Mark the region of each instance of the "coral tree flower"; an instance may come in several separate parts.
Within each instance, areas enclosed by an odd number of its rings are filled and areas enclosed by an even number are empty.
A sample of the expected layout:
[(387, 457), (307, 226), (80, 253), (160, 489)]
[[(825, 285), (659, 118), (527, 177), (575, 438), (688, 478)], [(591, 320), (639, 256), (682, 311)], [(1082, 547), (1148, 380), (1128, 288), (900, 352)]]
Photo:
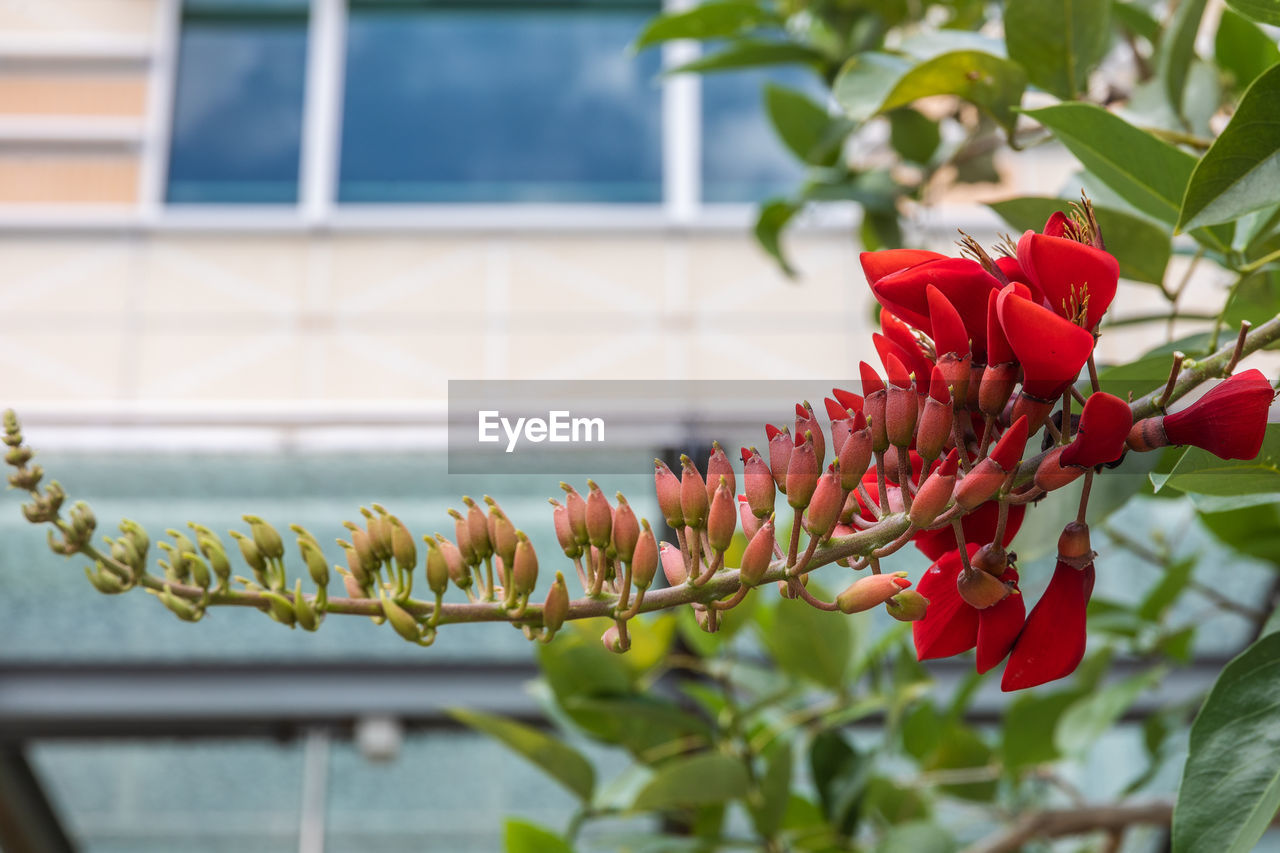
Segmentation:
[(1090, 396), (1085, 403), (1076, 434), (1070, 444), (1062, 450), (1061, 463), (1087, 468), (1112, 462), (1121, 456), (1125, 448), (1125, 441), (1132, 425), (1132, 415), (1128, 403), (1115, 396), (1102, 391)]
[(1044, 233), (1026, 231), (1016, 245), (1018, 265), (1031, 283), (1042, 291), (1051, 309), (1060, 316), (1079, 323), (1087, 330), (1094, 330), (1115, 296), (1119, 275), (1118, 260), (1104, 250), (1074, 238), (1077, 232), (1060, 212), (1050, 219)]
[[(1018, 577), (1017, 570), (1009, 566), (999, 579), (1012, 586), (1009, 596), (990, 607), (980, 610), (964, 601), (956, 584), (963, 567), (958, 549), (941, 556), (923, 575), (915, 588), (930, 602), (923, 618), (913, 623), (913, 637), (919, 661), (947, 657), (977, 648), (977, 672), (983, 673), (995, 667), (1006, 657), (1023, 627), (1024, 603), (1016, 588)], [(979, 550), (979, 546), (970, 542), (966, 548), (971, 559)]]
[(1269, 407), (1276, 392), (1258, 369), (1250, 369), (1224, 380), (1184, 410), (1164, 416), (1163, 427), (1169, 443), (1200, 447), (1221, 458), (1246, 460), (1255, 458), (1260, 451), (1265, 434)]
[(972, 344), (975, 358), (985, 354), (987, 293), (1000, 288), (1000, 282), (975, 261), (965, 258), (935, 258), (882, 275), (882, 271), (900, 263), (896, 258), (893, 263), (879, 257), (882, 253), (862, 253), (861, 260), (873, 293), (882, 306), (910, 325), (922, 330), (931, 329), (927, 287), (932, 284), (949, 300), (959, 313)]
[(1083, 658), (1086, 642), (1086, 609), (1094, 585), (1095, 571), (1092, 561), (1081, 569), (1059, 559), (1049, 585), (1031, 612), (1010, 653), (1000, 686), (1005, 692), (1032, 687), (1065, 677), (1073, 672)]
[(1023, 393), (1041, 400), (1053, 400), (1076, 378), (1092, 352), (1094, 341), (1092, 333), (1019, 295), (1011, 284), (1000, 293), (997, 303), (997, 314), (1009, 345), (1023, 368)]

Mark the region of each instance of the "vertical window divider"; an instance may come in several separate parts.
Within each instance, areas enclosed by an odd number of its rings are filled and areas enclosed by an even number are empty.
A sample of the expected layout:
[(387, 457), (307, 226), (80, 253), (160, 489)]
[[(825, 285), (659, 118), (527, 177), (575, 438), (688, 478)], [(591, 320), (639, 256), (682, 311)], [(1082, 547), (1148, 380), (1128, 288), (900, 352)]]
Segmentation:
[(154, 223), (162, 216), (165, 203), (173, 108), (178, 70), (178, 48), (181, 28), (182, 0), (160, 0), (157, 4), (149, 70), (144, 138), (140, 153), (139, 190), (140, 215), (144, 222)]
[(340, 140), (343, 103), (346, 29), (348, 0), (311, 0), (308, 28), (307, 63), (300, 169), (300, 207), (303, 220), (308, 226), (326, 225), (331, 222), (336, 202)]
[[(701, 205), (701, 77), (695, 74), (683, 74), (663, 78), (663, 192), (665, 213), (669, 224), (688, 225), (696, 219)], [(674, 68), (698, 58), (700, 49), (696, 41), (682, 40), (665, 43), (662, 48), (664, 69)], [(695, 5), (696, 0), (664, 0), (664, 12), (682, 11)]]

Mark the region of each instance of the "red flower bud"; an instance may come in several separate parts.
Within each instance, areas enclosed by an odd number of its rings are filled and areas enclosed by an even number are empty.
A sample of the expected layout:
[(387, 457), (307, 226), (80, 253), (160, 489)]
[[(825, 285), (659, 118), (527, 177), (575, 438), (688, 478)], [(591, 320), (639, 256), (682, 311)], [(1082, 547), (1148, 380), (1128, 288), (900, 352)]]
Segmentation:
[(613, 521), (613, 511), (609, 504), (605, 495), (594, 481), (588, 480), (589, 491), (585, 516), (589, 541), (593, 546), (603, 549), (610, 545)]
[(571, 528), (574, 534), (575, 541), (580, 545), (586, 546), (589, 542), (586, 520), (586, 500), (571, 486), (563, 482), (559, 485), (566, 494), (566, 506)]
[(560, 545), (565, 555), (571, 559), (581, 556), (582, 548), (577, 544), (569, 521), (567, 509), (553, 498), (548, 500), (554, 506), (553, 515), (553, 526)]
[(863, 412), (871, 427), (873, 452), (883, 453), (889, 446), (886, 418), (887, 395), (884, 383), (876, 372), (865, 362), (860, 362), (859, 368), (865, 396)]
[(1012, 471), (1021, 458), (1029, 437), (1029, 429), (1026, 421), (1018, 419), (1004, 432), (989, 452), (989, 458), (996, 462), (1001, 468), (1007, 471)]
[(1127, 447), (1139, 452), (1145, 452), (1164, 447), (1169, 446), (1170, 442), (1164, 430), (1164, 415), (1150, 418), (1145, 418), (1134, 423), (1126, 440)]
[(659, 563), (659, 552), (656, 540), (647, 520), (642, 520), (642, 531), (638, 537), (631, 561), (633, 582), (638, 588), (646, 589), (651, 585)]
[[(475, 551), (470, 540), (469, 523), (466, 517), (454, 509), (450, 509), (449, 513), (455, 520), (455, 537), (458, 549), (461, 553), (466, 564), (473, 566), (477, 565), (481, 562), (481, 558)], [(567, 525), (567, 514), (565, 517)]]
[(450, 580), (461, 589), (466, 589), (472, 585), (472, 579), (461, 551), (453, 542), (438, 534), (434, 540), (424, 537), (428, 542), (428, 547), (431, 548), (431, 541), (435, 542), (445, 561), (446, 570)]
[(808, 433), (812, 433), (815, 453), (820, 467), (823, 463), (825, 455), (825, 440), (821, 425), (818, 421), (810, 404), (806, 401), (802, 404), (796, 404), (795, 436), (802, 436)]
[(915, 590), (906, 589), (886, 601), (886, 610), (894, 619), (904, 622), (915, 622), (926, 618), (929, 600)]
[[(464, 496), (462, 501), (468, 506), (467, 523), (469, 538), (475, 552), (482, 561), (493, 554), (493, 546), (489, 537), (487, 519), (483, 510), (468, 497)], [(353, 544), (355, 540), (353, 531)]]
[(612, 544), (618, 560), (626, 563), (632, 562), (634, 551), (640, 535), (640, 529), (637, 517), (622, 493), (618, 492), (615, 496), (619, 504), (613, 514), (612, 533)]
[(769, 466), (777, 488), (781, 493), (786, 494), (786, 476), (789, 463), (794, 447), (794, 442), (788, 428), (779, 429), (767, 423), (765, 427), (768, 440), (769, 458)]
[(911, 522), (918, 527), (927, 527), (945, 510), (952, 497), (956, 481), (958, 464), (958, 453), (954, 448), (944, 461), (924, 480), (913, 501), (909, 516)]
[(555, 580), (547, 595), (542, 612), (542, 625), (551, 634), (557, 632), (562, 626), (568, 614), (570, 603), (567, 587), (562, 574), (557, 571)]
[(951, 437), (953, 428), (953, 413), (952, 398), (947, 386), (947, 382), (940, 368), (936, 366), (932, 372), (929, 388), (929, 395), (926, 399), (919, 420), (916, 437), (916, 449), (923, 459), (929, 462), (938, 457)]
[(828, 538), (835, 525), (844, 506), (845, 494), (842, 488), (838, 461), (832, 463), (819, 479), (812, 498), (809, 503), (807, 515), (805, 519), (806, 528), (810, 534), (822, 540)]
[(946, 256), (932, 251), (908, 249), (891, 249), (872, 252), (864, 252), (860, 254), (860, 262), (868, 283), (872, 285), (887, 275), (930, 261), (946, 259)]
[(682, 465), (681, 482), (681, 507), (686, 525), (699, 530), (705, 523), (710, 502), (707, 496), (707, 491), (705, 482), (690, 458), (683, 454), (680, 459)]
[(1022, 629), (1025, 621), (1025, 601), (1018, 589), (1018, 571), (1009, 566), (999, 579), (1010, 588), (1010, 594), (994, 605), (980, 611), (976, 648), (976, 669), (979, 674), (989, 671), (1005, 659)]
[(869, 610), (883, 604), (906, 588), (910, 586), (910, 581), (906, 579), (904, 572), (889, 574), (873, 574), (859, 579), (851, 584), (836, 597), (836, 604), (843, 613), (850, 614)]
[(987, 365), (983, 370), (978, 388), (978, 409), (983, 415), (997, 418), (1003, 411), (1017, 383), (1020, 369), (1018, 363), (1010, 361), (1003, 363)]
[(940, 356), (950, 354), (961, 357), (970, 355), (969, 335), (959, 314), (949, 299), (930, 283), (926, 288), (926, 297), (929, 311), (930, 327), (936, 353)]
[(1103, 392), (1097, 392), (1090, 396), (1085, 402), (1076, 433), (1071, 443), (1064, 448), (1061, 458), (1063, 464), (1087, 468), (1116, 461), (1123, 454), (1127, 437), (1132, 424), (1132, 415), (1128, 404), (1116, 396)]
[(685, 525), (681, 501), (681, 485), (679, 480), (664, 462), (655, 458), (655, 482), (656, 496), (660, 511), (669, 526), (675, 529), (682, 529)]
[(774, 475), (769, 466), (754, 447), (749, 449), (742, 447), (742, 458), (744, 466), (744, 484), (745, 494), (753, 513), (760, 518), (766, 517), (773, 512), (776, 494)]
[(1170, 443), (1197, 446), (1221, 458), (1247, 460), (1258, 457), (1265, 435), (1269, 408), (1276, 392), (1260, 371), (1251, 369), (1226, 379), (1185, 409), (1164, 416), (1164, 431)]
[(711, 501), (707, 519), (708, 539), (714, 551), (721, 552), (727, 550), (732, 541), (737, 521), (736, 500), (723, 476)]
[(1041, 289), (1053, 311), (1070, 320), (1081, 319), (1080, 325), (1089, 330), (1095, 328), (1114, 298), (1119, 278), (1119, 264), (1113, 256), (1101, 249), (1060, 236), (1052, 236), (1026, 231), (1017, 244), (1017, 254), (1019, 265), (1031, 282)]
[(537, 581), (538, 565), (536, 554), (532, 545), (524, 533), (517, 530), (516, 535), (517, 542), (514, 551), (512, 566), (512, 584), (515, 591), (518, 595), (528, 595), (534, 590)]
[(1062, 465), (1062, 456), (1067, 447), (1056, 447), (1043, 459), (1036, 472), (1034, 482), (1037, 487), (1047, 492), (1053, 491), (1067, 485), (1084, 474), (1086, 469), (1077, 465)]
[(1026, 418), (1019, 418), (1004, 434), (985, 458), (960, 480), (955, 492), (955, 502), (968, 512), (994, 497), (1012, 474), (1020, 459), (1028, 438)]
[(858, 483), (869, 467), (872, 459), (872, 434), (862, 415), (858, 413), (851, 424), (853, 430), (842, 446), (838, 457), (842, 488), (846, 491), (851, 491), (857, 487)]
[(997, 310), (1001, 324), (1010, 345), (1023, 369), (1023, 393), (1039, 400), (1054, 399), (1075, 380), (1093, 350), (1094, 339), (1090, 332), (1017, 294), (1013, 284), (1001, 291), (997, 304)]
[(1081, 570), (1059, 560), (1049, 585), (1027, 618), (1025, 624), (1012, 649), (1002, 679), (1001, 688), (1005, 692), (1032, 687), (1065, 677), (1076, 669), (1083, 657), (1086, 643), (1086, 610), (1094, 580), (1094, 567), (1091, 563)]
[(889, 355), (886, 359), (886, 368), (889, 379), (886, 401), (886, 421), (887, 435), (891, 444), (900, 448), (906, 448), (913, 442), (916, 422), (919, 414), (919, 404), (909, 375), (905, 367), (896, 357)]
[(993, 606), (1004, 600), (1010, 593), (1010, 589), (998, 577), (978, 568), (971, 567), (967, 569), (962, 569), (957, 579), (957, 588), (962, 599), (973, 608), (980, 611)]
[(843, 409), (857, 413), (863, 412), (863, 396), (837, 388), (833, 388), (833, 395)]
[(749, 541), (759, 529), (761, 525), (761, 519), (754, 514), (746, 495), (738, 495), (737, 499), (739, 515), (745, 537)]
[[(969, 606), (961, 597), (956, 583), (962, 566), (959, 550), (943, 554), (924, 574), (916, 585), (917, 591), (928, 599), (929, 607), (924, 619), (913, 623), (913, 634), (918, 660), (948, 657), (967, 651), (976, 645), (980, 612)], [(966, 545), (971, 556), (978, 548), (978, 544), (970, 543)]]
[(678, 586), (686, 582), (688, 576), (685, 565), (685, 558), (680, 550), (666, 542), (662, 542), (659, 546), (660, 560), (664, 575), (669, 586)]
[(790, 505), (794, 508), (802, 509), (808, 505), (816, 488), (820, 470), (812, 439), (812, 433), (806, 433), (802, 438), (797, 436), (799, 443), (793, 448), (786, 475), (786, 494)]
[(618, 654), (624, 653), (626, 650), (623, 645), (620, 631), (616, 623), (605, 630), (601, 637), (601, 642), (608, 651)]
[(933, 365), (933, 360), (923, 347), (914, 330), (907, 324), (888, 311), (882, 311), (880, 317), (882, 335), (873, 335), (873, 343), (882, 360), (889, 353), (893, 354), (918, 378), (927, 376)]
[(709, 500), (713, 498), (715, 490), (723, 476), (731, 494), (736, 492), (736, 478), (732, 464), (718, 441), (713, 441), (712, 450), (708, 459), (706, 483)]
[(489, 506), (487, 521), (488, 535), (494, 551), (503, 561), (504, 566), (511, 566), (516, 548), (516, 531), (512, 523), (493, 499), (486, 495), (484, 499)]
[(740, 576), (743, 583), (749, 586), (755, 586), (761, 582), (773, 559), (775, 546), (775, 529), (773, 517), (771, 516), (764, 521), (759, 530), (751, 538), (742, 557)]

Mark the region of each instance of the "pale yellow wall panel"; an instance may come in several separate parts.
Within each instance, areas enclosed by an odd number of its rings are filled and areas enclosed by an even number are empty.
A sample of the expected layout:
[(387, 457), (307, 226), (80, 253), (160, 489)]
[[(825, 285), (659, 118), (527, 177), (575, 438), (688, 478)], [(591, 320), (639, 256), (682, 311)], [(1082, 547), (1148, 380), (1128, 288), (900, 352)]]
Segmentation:
[(144, 115), (146, 109), (147, 81), (143, 74), (40, 74), (0, 73), (0, 115), (99, 116), (127, 117)]
[(156, 0), (0, 0), (0, 32), (11, 37), (25, 32), (49, 34), (139, 35), (151, 35), (156, 21)]
[(0, 203), (21, 204), (91, 203), (124, 204), (137, 203), (140, 161), (134, 155), (54, 154), (0, 151)]
[(50, 325), (56, 328), (59, 314), (99, 317), (104, 327), (115, 326), (122, 328), (131, 304), (130, 295), (138, 285), (139, 253), (133, 242), (116, 239), (25, 238), (12, 235), (0, 240), (0, 302), (7, 310), (33, 313), (51, 321)]
[(178, 331), (181, 327), (177, 325), (143, 334), (137, 343), (139, 350), (137, 382), (138, 395), (145, 399), (206, 400), (247, 400), (267, 402), (299, 398), (302, 350), (298, 339), (291, 334), (264, 330), (257, 333), (195, 333)]
[(121, 386), (122, 361), (126, 345), (126, 336), (119, 330), (94, 330), (78, 329), (61, 333), (43, 329), (39, 331), (6, 331), (0, 337), (0, 369), (3, 373), (5, 394), (8, 400), (63, 402), (112, 399), (116, 397)]
[(407, 312), (484, 313), (489, 303), (489, 294), (503, 264), (504, 252), (484, 237), (446, 238), (431, 236), (378, 237), (343, 235), (329, 241), (327, 258), (312, 260), (324, 269), (311, 269), (311, 307), (326, 308), (346, 317)]
[(173, 315), (176, 322), (197, 324), (201, 328), (224, 323), (237, 316), (290, 318), (302, 308), (305, 289), (307, 239), (301, 236), (239, 236), (159, 237), (151, 241), (146, 257), (140, 311), (145, 315), (160, 314)]

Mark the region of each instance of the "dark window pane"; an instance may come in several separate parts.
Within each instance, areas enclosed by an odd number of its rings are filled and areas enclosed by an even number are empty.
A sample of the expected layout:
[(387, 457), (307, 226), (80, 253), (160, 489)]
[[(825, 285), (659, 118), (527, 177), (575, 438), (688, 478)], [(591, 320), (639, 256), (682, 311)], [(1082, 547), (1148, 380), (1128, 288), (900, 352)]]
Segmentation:
[(483, 10), (372, 5), (352, 8), (348, 29), (348, 51), (339, 199), (348, 202), (656, 202), (661, 200), (661, 101), (656, 79), (660, 58), (656, 50), (632, 58), (625, 49), (654, 11), (631, 8), (510, 8)]
[(306, 16), (280, 11), (286, 4), (278, 2), (272, 11), (256, 15), (228, 16), (189, 12), (182, 27), (168, 182), (168, 201), (178, 203), (292, 203), (297, 201), (306, 57)]
[(702, 187), (703, 201), (711, 203), (757, 202), (772, 196), (793, 193), (804, 173), (803, 164), (781, 143), (764, 109), (764, 86), (769, 82), (803, 91), (820, 101), (820, 91), (812, 74), (801, 69), (772, 69), (767, 71), (749, 71), (706, 74), (702, 78)]

